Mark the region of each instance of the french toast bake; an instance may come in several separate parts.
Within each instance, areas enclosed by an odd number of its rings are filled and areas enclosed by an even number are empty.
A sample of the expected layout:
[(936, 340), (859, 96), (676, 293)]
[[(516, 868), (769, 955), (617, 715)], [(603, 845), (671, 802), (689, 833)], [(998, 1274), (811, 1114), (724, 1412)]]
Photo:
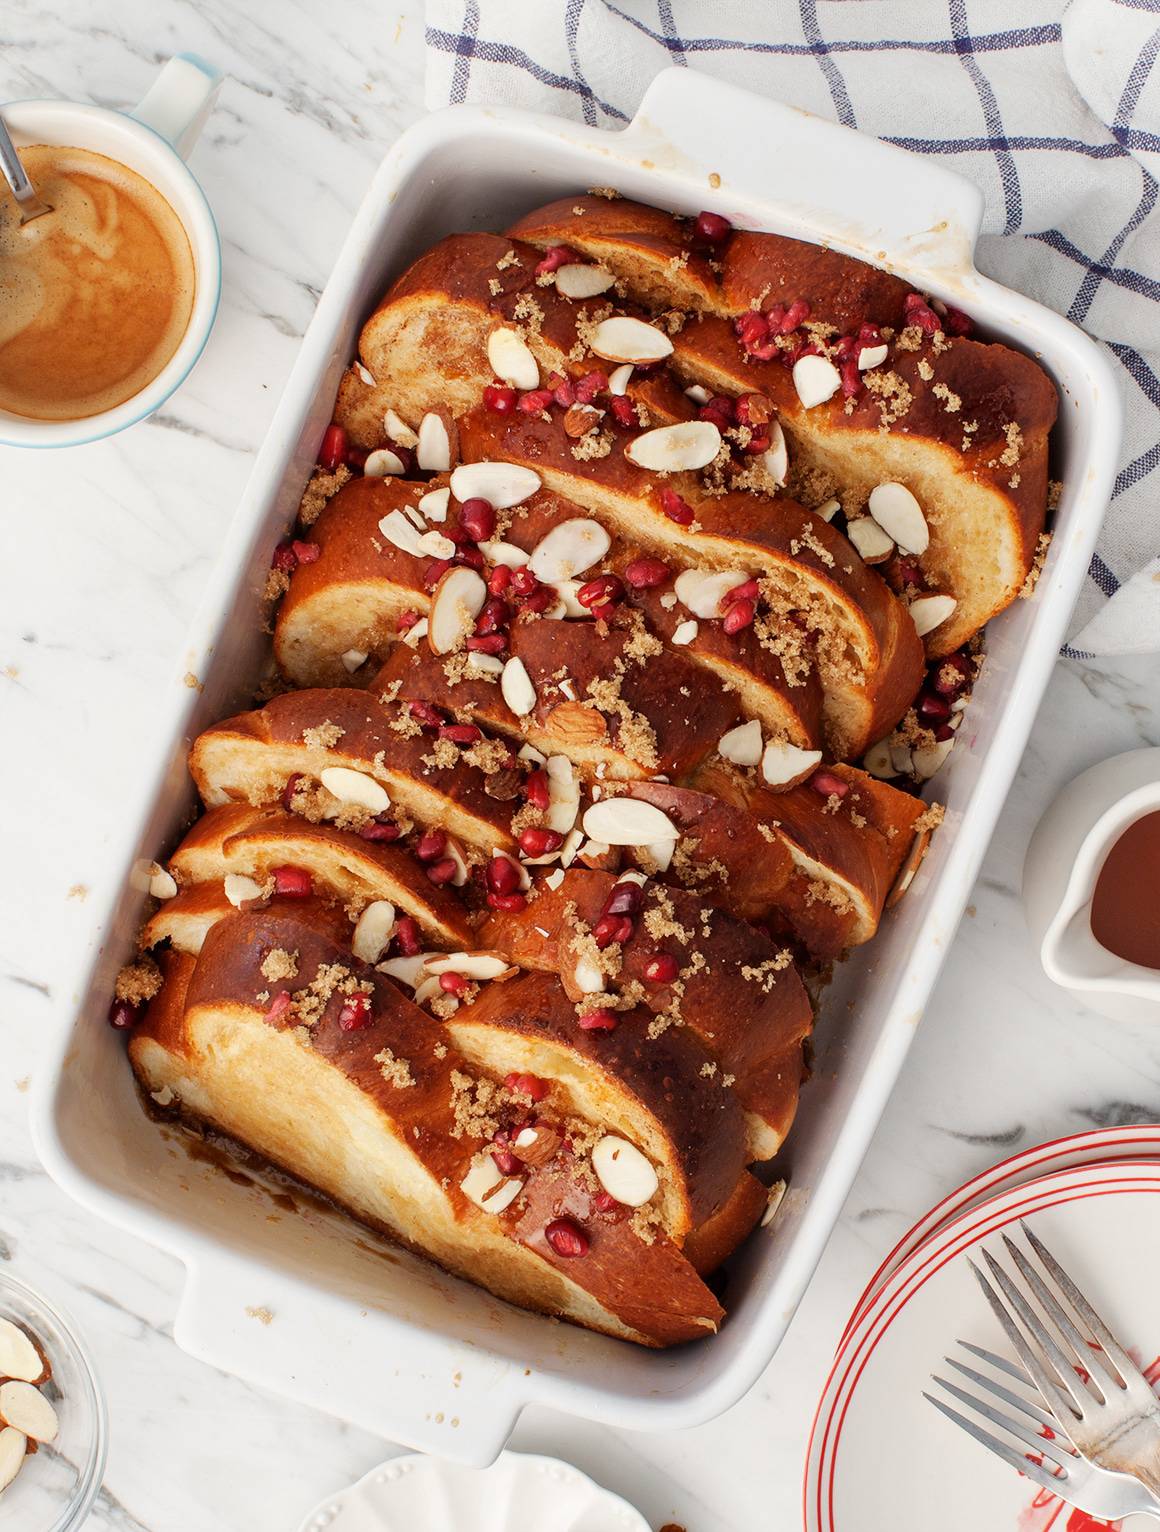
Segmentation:
[(855, 258), (776, 235), (735, 231), (716, 213), (684, 218), (595, 192), (532, 211), (505, 233), (454, 234), (427, 251), (393, 285), (365, 324), (295, 526), (273, 552), (269, 586), (276, 674), (263, 702), (194, 739), (188, 764), (205, 810), (154, 876), (139, 958), (121, 973), (111, 1012), (148, 1099), (235, 1139), (393, 1238), (510, 1301), (654, 1348), (706, 1336), (724, 1319), (717, 1268), (774, 1205), (766, 1184), (798, 1107), (816, 1001), (831, 962), (874, 937), (887, 908), (907, 889), (941, 813), (919, 793), (951, 751), (979, 664), (981, 627), (1032, 586), (1043, 554), (1055, 388), (1031, 358), (971, 334), (970, 319)]

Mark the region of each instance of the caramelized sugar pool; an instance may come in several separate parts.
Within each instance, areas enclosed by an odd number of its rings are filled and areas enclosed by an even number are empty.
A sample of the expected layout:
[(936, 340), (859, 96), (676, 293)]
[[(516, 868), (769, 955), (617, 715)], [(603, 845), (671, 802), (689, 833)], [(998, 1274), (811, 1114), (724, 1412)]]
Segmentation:
[(148, 181), (120, 163), (77, 147), (33, 146), (19, 150), (26, 172), (52, 211), (22, 227), (12, 194), (0, 182), (0, 409), (40, 420), (78, 420), (117, 406), (141, 391), (160, 373), (179, 346), (190, 320), (196, 285), (194, 259), (184, 227), (168, 202)]
[(1127, 827), (1114, 844), (1099, 873), (1091, 908), (1091, 930), (1099, 944), (1125, 961), (1147, 968), (1160, 969), (1160, 811), (1149, 813)]

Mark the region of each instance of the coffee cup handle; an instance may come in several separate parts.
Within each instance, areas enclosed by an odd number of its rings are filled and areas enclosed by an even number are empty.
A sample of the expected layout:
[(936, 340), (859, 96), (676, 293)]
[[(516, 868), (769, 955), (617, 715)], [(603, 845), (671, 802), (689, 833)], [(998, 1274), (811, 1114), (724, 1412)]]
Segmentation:
[(195, 54), (179, 54), (166, 63), (151, 88), (130, 115), (168, 141), (183, 159), (190, 153), (215, 103), (224, 78), (222, 73)]

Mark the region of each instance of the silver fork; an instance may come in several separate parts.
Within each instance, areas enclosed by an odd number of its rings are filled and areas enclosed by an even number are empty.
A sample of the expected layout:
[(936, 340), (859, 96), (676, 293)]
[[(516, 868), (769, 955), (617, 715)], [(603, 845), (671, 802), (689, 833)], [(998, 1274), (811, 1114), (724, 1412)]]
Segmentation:
[[(923, 1396), (945, 1416), (1019, 1472), (1054, 1495), (1094, 1517), (1114, 1521), (1136, 1513), (1160, 1520), (1160, 1504), (1137, 1479), (1094, 1466), (1075, 1452), (1053, 1416), (1026, 1395), (1032, 1386), (1020, 1368), (983, 1348), (961, 1340), (957, 1343), (974, 1357), (1021, 1386), (1020, 1391), (949, 1355), (944, 1360), (975, 1388), (974, 1393), (936, 1374), (933, 1380), (953, 1398), (1004, 1434), (1002, 1439), (940, 1399), (926, 1392)], [(1006, 1409), (979, 1395), (989, 1395)]]

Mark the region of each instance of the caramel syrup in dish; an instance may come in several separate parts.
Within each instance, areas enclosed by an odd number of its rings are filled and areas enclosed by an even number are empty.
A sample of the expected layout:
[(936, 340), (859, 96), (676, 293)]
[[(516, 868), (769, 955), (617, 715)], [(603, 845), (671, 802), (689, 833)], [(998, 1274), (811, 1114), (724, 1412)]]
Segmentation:
[(1160, 969), (1160, 811), (1152, 812), (1128, 826), (1113, 846), (1099, 873), (1091, 908), (1091, 930), (1099, 944), (1122, 959), (1146, 968)]
[(40, 196), (54, 210), (22, 226), (17, 206), (6, 186), (0, 192), (0, 410), (42, 420), (77, 420), (111, 409), (138, 394), (161, 372), (176, 350), (188, 326), (196, 288), (194, 259), (185, 230), (169, 203), (148, 181), (118, 162), (83, 149), (44, 145), (21, 148), (20, 157)]

